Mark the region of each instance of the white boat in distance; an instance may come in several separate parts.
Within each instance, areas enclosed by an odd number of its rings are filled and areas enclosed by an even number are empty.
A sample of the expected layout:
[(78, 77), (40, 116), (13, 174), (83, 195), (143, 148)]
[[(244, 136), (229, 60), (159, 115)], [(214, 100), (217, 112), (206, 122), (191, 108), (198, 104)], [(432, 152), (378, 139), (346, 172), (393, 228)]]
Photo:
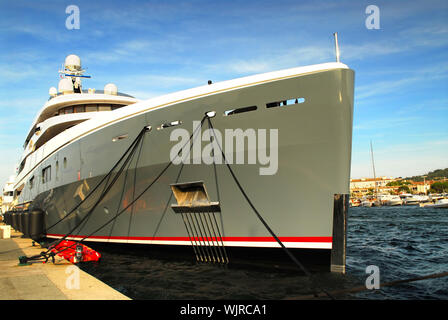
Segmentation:
[(373, 201), (366, 200), (362, 200), (364, 201), (361, 201), (361, 206), (364, 207), (372, 207), (373, 205)]
[(16, 176), (12, 175), (5, 184), (2, 191), (2, 203), (0, 213), (4, 213), (8, 211), (12, 208), (14, 199), (14, 185), (15, 177)]
[(387, 194), (380, 194), (382, 195), (378, 195), (378, 199), (381, 204), (382, 205), (387, 206), (391, 206), (402, 205), (403, 202), (399, 196)]
[(361, 200), (361, 206), (366, 207), (380, 207), (382, 204), (382, 202), (374, 196), (370, 195), (366, 196), (364, 196)]
[(404, 205), (417, 205), (420, 203), (420, 199), (418, 196), (411, 194), (401, 194), (400, 197), (402, 200)]
[(390, 195), (386, 201), (385, 200), (385, 205), (390, 206), (398, 206), (403, 204), (403, 200), (397, 195)]
[(448, 208), (448, 199), (440, 199), (433, 203), (421, 203), (420, 205), (421, 207), (430, 208)]
[[(220, 240), (226, 248), (279, 249), (279, 245), (252, 211), (251, 207), (238, 189), (225, 164), (214, 161), (219, 151), (213, 143), (206, 122), (199, 128), (198, 139), (193, 141), (193, 151), (185, 150), (188, 162), (170, 166), (172, 149), (179, 144), (179, 136), (173, 138), (173, 132), (180, 128), (193, 136), (195, 125), (207, 116), (217, 133), (244, 132), (243, 140), (230, 140), (236, 148), (224, 150), (238, 179), (285, 246), (303, 253), (322, 256), (328, 265), (333, 241), (333, 202), (335, 194), (349, 194), (353, 111), (354, 73), (347, 65), (337, 62), (319, 64), (266, 73), (202, 86), (143, 101), (119, 92), (114, 84), (107, 84), (103, 90), (83, 90), (81, 80), (84, 76), (79, 56), (71, 55), (66, 58), (58, 88), (50, 88), (50, 98), (38, 113), (25, 139), (23, 153), (14, 187), (14, 196), (19, 205), (45, 212), (46, 237), (59, 239), (68, 234), (68, 239), (113, 243), (137, 244), (188, 247), (194, 244)], [(173, 198), (173, 184), (198, 182), (202, 184), (210, 201), (219, 201), (220, 209), (216, 218), (219, 236), (203, 238), (193, 235), (184, 220), (169, 207), (178, 199)], [(133, 141), (138, 145), (124, 172), (108, 190), (101, 202), (92, 209), (94, 200), (100, 197), (98, 192), (87, 198), (100, 185), (99, 190), (105, 190), (104, 182), (113, 167), (132, 145)], [(267, 154), (277, 156), (277, 166), (272, 174), (262, 175), (260, 169), (268, 169)], [(211, 164), (201, 160), (210, 145), (214, 152)], [(266, 143), (268, 131), (272, 142), (278, 131), (278, 143)], [(261, 162), (249, 157), (255, 155), (265, 155)], [(255, 140), (258, 144), (249, 144), (252, 134)]]

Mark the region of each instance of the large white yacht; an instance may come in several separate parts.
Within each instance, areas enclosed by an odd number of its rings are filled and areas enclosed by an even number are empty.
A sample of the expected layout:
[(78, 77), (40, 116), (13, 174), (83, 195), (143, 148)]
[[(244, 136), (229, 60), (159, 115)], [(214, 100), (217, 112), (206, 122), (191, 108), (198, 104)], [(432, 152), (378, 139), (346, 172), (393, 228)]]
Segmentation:
[[(265, 73), (202, 86), (143, 101), (119, 92), (114, 84), (105, 85), (104, 90), (84, 89), (81, 79), (86, 78), (79, 56), (71, 55), (66, 58), (58, 88), (50, 88), (48, 100), (37, 114), (25, 138), (24, 149), (14, 187), (16, 203), (31, 210), (42, 210), (45, 214), (45, 235), (50, 238), (60, 238), (69, 233), (69, 239), (103, 242), (175, 246), (193, 247), (197, 256), (206, 257), (204, 245), (214, 249), (218, 246), (228, 248), (277, 249), (281, 246), (260, 221), (232, 177), (224, 160), (216, 161), (225, 141), (225, 157), (248, 197), (287, 248), (318, 255), (328, 262), (333, 244), (334, 194), (349, 194), (353, 109), (354, 72), (343, 63), (332, 62)], [(178, 207), (187, 192), (202, 192), (204, 202), (219, 204), (209, 206), (210, 215), (185, 216)], [(128, 150), (134, 153), (120, 173), (121, 160)], [(172, 161), (178, 149), (188, 161)], [(191, 148), (179, 148), (179, 140), (193, 144)], [(206, 161), (205, 154), (212, 149), (213, 161)], [(207, 222), (213, 223), (215, 235), (203, 224)], [(222, 134), (222, 141), (216, 134)]]

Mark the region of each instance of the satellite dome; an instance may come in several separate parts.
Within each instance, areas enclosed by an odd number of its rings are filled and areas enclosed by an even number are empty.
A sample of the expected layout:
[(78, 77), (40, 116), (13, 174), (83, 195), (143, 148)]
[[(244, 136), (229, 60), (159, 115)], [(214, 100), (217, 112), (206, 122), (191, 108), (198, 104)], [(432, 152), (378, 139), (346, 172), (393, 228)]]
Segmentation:
[(68, 78), (64, 78), (60, 80), (58, 86), (58, 91), (65, 94), (68, 93), (72, 93), (74, 92), (72, 80)]
[(106, 84), (104, 88), (104, 93), (107, 94), (113, 95), (117, 95), (118, 91), (118, 89), (116, 85), (112, 83), (108, 83), (110, 84)]
[(68, 56), (67, 56), (65, 60), (65, 68), (71, 71), (77, 71), (81, 70), (81, 62), (80, 58), (76, 55), (72, 54)]
[(51, 87), (49, 90), (49, 95), (53, 97), (57, 95), (58, 91), (55, 87)]

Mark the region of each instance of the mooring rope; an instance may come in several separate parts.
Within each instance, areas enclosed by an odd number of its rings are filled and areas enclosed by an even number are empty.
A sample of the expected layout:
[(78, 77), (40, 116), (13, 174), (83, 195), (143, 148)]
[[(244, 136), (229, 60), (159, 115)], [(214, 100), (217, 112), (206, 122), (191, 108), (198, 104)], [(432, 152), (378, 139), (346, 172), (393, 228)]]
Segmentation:
[[(190, 139), (187, 143), (189, 143), (193, 138), (193, 143), (190, 144), (190, 148), (188, 150), (187, 154), (185, 155), (182, 154), (181, 166), (175, 181), (177, 184), (179, 180), (185, 165), (185, 160), (189, 157), (195, 141), (200, 135), (196, 133), (199, 133), (200, 129), (202, 129), (203, 122), (201, 122), (199, 126), (195, 129)], [(168, 201), (167, 201), (163, 212), (161, 218), (160, 218), (153, 234), (153, 238), (156, 235), (167, 211), (170, 203), (173, 196), (173, 194), (171, 191)], [(179, 150), (178, 156), (180, 155), (180, 151)], [(187, 146), (185, 144), (183, 147)]]
[[(140, 158), (141, 153), (144, 142), (142, 141), (139, 152), (136, 162), (134, 172), (133, 187), (132, 198), (136, 197), (135, 196), (135, 192), (137, 184), (137, 173), (138, 165)], [(128, 230), (127, 235), (128, 239), (127, 239), (129, 242), (129, 236), (132, 222), (134, 213), (134, 205), (131, 209), (131, 211), (128, 224)], [(117, 211), (118, 213), (119, 206), (117, 207)], [(110, 238), (111, 234), (111, 232), (109, 236)], [(111, 227), (111, 231), (112, 233), (112, 229)], [(121, 199), (120, 202), (121, 204)]]
[[(217, 232), (218, 233), (221, 244), (220, 246), (218, 240), (215, 241), (218, 243), (218, 248), (220, 248), (221, 258), (227, 263), (229, 263), (229, 259), (227, 253), (223, 240), (223, 236), (225, 233), (223, 220), (223, 216), (221, 212), (219, 212), (220, 220), (222, 229), (223, 231), (221, 236), (221, 233), (216, 219), (215, 212), (209, 212), (208, 215), (213, 231), (215, 235), (215, 239), (219, 239), (216, 236), (215, 230), (213, 226), (213, 223), (210, 217), (211, 216), (213, 217), (214, 225), (216, 226)], [(213, 165), (215, 180), (215, 186), (217, 195), (217, 199), (218, 203), (221, 203), (220, 197), (220, 193), (218, 177), (217, 170), (215, 154), (214, 148), (212, 149), (213, 157)], [(208, 126), (211, 131), (213, 129), (212, 128), (210, 120), (208, 120)], [(210, 142), (213, 143), (212, 138), (212, 136), (210, 136)], [(222, 255), (221, 250), (221, 248), (224, 254), (225, 255)]]
[[(53, 242), (46, 250), (37, 255), (30, 257), (23, 256), (18, 259), (23, 263), (34, 260), (40, 260), (45, 259), (47, 262), (50, 257), (54, 260), (54, 256), (76, 245), (76, 243), (57, 252), (53, 252), (52, 249), (59, 244), (74, 232), (82, 224), (88, 220), (95, 209), (105, 197), (115, 183), (134, 154), (144, 134), (148, 130), (145, 126), (137, 136), (131, 145), (105, 177), (96, 186), (89, 195), (91, 195), (101, 184), (107, 178), (106, 184), (101, 194), (93, 206), (88, 212), (77, 224), (77, 225), (62, 237)], [(113, 171), (130, 150), (130, 152), (109, 185), (108, 186), (110, 176), (112, 175)], [(76, 210), (87, 198), (86, 197), (66, 215), (57, 222), (50, 227), (53, 227), (59, 223)]]
[(88, 212), (81, 220), (79, 223), (60, 239), (61, 241), (65, 239), (70, 235), (72, 235), (75, 230), (79, 227), (80, 227), (83, 222), (90, 217), (93, 212), (105, 197), (110, 190), (121, 175), (128, 163), (133, 156), (137, 148), (145, 130), (142, 130), (136, 139), (138, 142), (133, 146), (132, 150), (129, 154), (125, 161), (123, 163), (116, 175), (114, 177), (109, 185), (107, 185), (98, 199), (92, 207)]
[[(127, 183), (128, 172), (133, 160), (135, 154), (134, 152), (127, 166), (122, 189), (119, 201), (116, 210), (118, 212), (121, 203), (124, 195)], [(142, 148), (144, 143), (144, 139), (145, 135), (143, 135), (143, 136), (139, 143), (140, 145), (138, 156), (134, 168), (134, 176), (133, 189), (135, 193), (136, 183), (136, 177), (135, 173), (136, 173)], [(110, 240), (115, 224), (116, 220), (114, 220), (109, 232), (108, 240)], [(134, 207), (134, 205), (131, 210), (130, 220), (131, 220)], [(81, 228), (78, 232), (78, 234), (81, 233)]]
[[(112, 218), (88, 235), (77, 241), (73, 244), (53, 254), (57, 254), (66, 250), (82, 242), (96, 233), (116, 219), (137, 201), (151, 188), (168, 169), (173, 163), (173, 160), (170, 161), (164, 168), (144, 190), (134, 199), (123, 209), (119, 212)], [(185, 147), (191, 140), (196, 131), (194, 131), (188, 140), (183, 147)], [(207, 116), (203, 116), (205, 117), (201, 121), (201, 126), (195, 129), (201, 128)], [(179, 150), (178, 156), (183, 149), (183, 148)], [(106, 193), (110, 190), (109, 188)]]
[(50, 226), (45, 229), (45, 233), (47, 233), (49, 229), (53, 228), (55, 226), (64, 220), (69, 216), (85, 202), (99, 187), (106, 179), (108, 179), (102, 192), (103, 194), (104, 192), (110, 177), (115, 169), (124, 158), (127, 154), (134, 146), (139, 140), (143, 134), (146, 130), (147, 130), (145, 126), (140, 132), (135, 139), (124, 153), (111, 169), (101, 180), (86, 196), (81, 202), (76, 205), (75, 206), (72, 210), (59, 220), (57, 222)]

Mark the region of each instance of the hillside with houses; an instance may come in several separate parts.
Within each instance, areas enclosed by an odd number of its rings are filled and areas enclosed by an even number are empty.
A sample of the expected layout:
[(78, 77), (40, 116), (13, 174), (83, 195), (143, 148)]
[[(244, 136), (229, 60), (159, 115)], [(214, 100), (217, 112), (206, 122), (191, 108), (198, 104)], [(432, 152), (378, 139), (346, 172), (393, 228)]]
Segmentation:
[(350, 179), (350, 189), (351, 197), (358, 198), (369, 195), (382, 194), (387, 194), (396, 195), (404, 193), (415, 194), (444, 193), (448, 192), (448, 168), (444, 169), (439, 169), (429, 172), (424, 175), (404, 178), (400, 177), (395, 178), (386, 176), (375, 178), (368, 178)]

